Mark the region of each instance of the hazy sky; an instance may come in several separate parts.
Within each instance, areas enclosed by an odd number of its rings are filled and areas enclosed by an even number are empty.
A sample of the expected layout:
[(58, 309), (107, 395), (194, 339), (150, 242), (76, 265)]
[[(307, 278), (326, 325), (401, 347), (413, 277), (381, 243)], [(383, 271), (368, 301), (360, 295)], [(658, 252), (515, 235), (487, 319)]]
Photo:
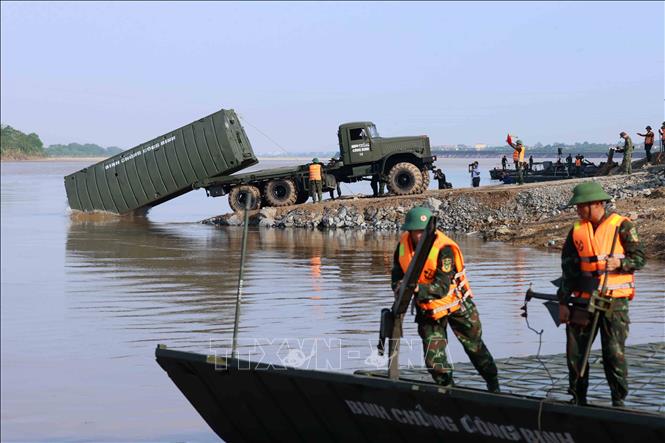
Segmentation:
[(616, 142), (620, 131), (639, 132), (648, 124), (657, 129), (664, 118), (665, 81), (664, 66), (665, 14), (663, 2), (515, 3), (356, 2), (340, 3), (275, 2), (221, 3), (201, 2), (29, 3), (1, 2), (1, 121), (24, 131), (38, 133), (46, 144), (76, 142), (128, 148), (222, 108), (234, 108), (244, 119), (245, 128), (257, 153), (280, 150), (249, 124), (254, 125), (289, 151), (336, 150), (338, 124), (345, 121), (373, 120), (384, 136), (428, 134), (433, 145), (464, 143), (502, 144), (507, 130), (519, 135), (528, 144), (583, 141)]

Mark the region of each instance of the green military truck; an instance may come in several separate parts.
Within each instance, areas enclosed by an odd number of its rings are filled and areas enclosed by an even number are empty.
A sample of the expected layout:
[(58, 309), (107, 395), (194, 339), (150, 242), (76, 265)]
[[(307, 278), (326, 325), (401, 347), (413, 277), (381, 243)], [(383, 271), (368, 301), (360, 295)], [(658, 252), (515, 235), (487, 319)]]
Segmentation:
[[(235, 211), (244, 209), (247, 196), (251, 196), (251, 208), (256, 209), (262, 206), (284, 206), (306, 202), (309, 196), (308, 165), (272, 169), (233, 175), (231, 174), (258, 163), (246, 134), (234, 110), (222, 110), (64, 177), (70, 209), (87, 212), (103, 211), (121, 214), (145, 214), (150, 208), (198, 188), (205, 188), (209, 197), (228, 195), (231, 208)], [(429, 182), (429, 170), (434, 161), (427, 136), (386, 138), (380, 136), (372, 122), (355, 122), (340, 125), (338, 133), (340, 156), (324, 166), (324, 191), (332, 190), (341, 182), (349, 183), (379, 177), (386, 182), (390, 192), (399, 195), (420, 193), (427, 189)]]
[[(339, 126), (338, 135), (340, 154), (339, 159), (332, 159), (324, 168), (324, 192), (334, 189), (338, 182), (351, 183), (376, 177), (385, 181), (390, 192), (397, 195), (405, 195), (421, 193), (429, 186), (429, 170), (436, 159), (431, 153), (429, 138), (425, 136), (384, 138), (380, 136), (374, 124), (368, 121), (343, 124)], [(231, 208), (235, 211), (244, 209), (247, 196), (251, 196), (251, 208), (256, 209), (262, 206), (286, 206), (305, 202), (308, 198), (308, 164), (292, 167), (277, 168), (227, 176), (218, 176), (205, 179), (194, 185), (206, 189), (209, 196), (215, 197), (228, 195)]]
[(217, 112), (69, 175), (64, 178), (67, 197), (71, 209), (87, 212), (102, 211), (120, 214), (144, 214), (152, 207), (191, 191), (196, 183), (208, 178), (230, 174), (258, 163), (246, 134), (234, 110), (222, 110)]

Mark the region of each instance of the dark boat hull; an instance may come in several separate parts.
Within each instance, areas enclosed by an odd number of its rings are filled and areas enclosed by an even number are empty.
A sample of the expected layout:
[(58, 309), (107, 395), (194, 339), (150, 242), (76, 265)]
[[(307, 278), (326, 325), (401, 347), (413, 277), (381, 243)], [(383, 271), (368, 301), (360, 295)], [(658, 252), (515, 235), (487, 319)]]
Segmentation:
[(214, 431), (225, 441), (372, 441), (389, 442), (414, 441), (423, 442), (448, 440), (471, 442), (494, 441), (561, 442), (665, 442), (665, 420), (662, 415), (601, 407), (576, 407), (564, 403), (510, 394), (495, 394), (467, 388), (443, 388), (433, 384), (366, 376), (297, 369), (232, 359), (223, 359), (159, 348), (156, 352), (157, 361)]
[[(541, 182), (559, 180), (563, 180), (575, 178), (590, 177), (601, 175), (606, 175), (608, 171), (606, 167), (606, 163), (601, 163), (599, 167), (592, 163), (587, 163), (578, 170), (573, 167), (569, 168), (565, 165), (558, 164), (549, 161), (535, 163), (534, 169), (525, 169), (523, 172), (523, 178), (525, 183)], [(494, 168), (489, 171), (492, 180), (499, 180), (507, 184), (516, 183), (518, 175), (516, 170), (512, 169), (505, 169)]]

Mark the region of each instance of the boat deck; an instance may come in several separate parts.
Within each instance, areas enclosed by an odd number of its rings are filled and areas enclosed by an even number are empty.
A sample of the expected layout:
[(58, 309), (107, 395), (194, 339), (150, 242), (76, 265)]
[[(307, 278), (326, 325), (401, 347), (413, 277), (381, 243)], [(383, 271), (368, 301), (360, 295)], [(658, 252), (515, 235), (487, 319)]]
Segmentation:
[[(564, 353), (542, 356), (510, 357), (496, 360), (500, 379), (502, 392), (565, 401), (572, 397), (567, 393), (568, 381), (568, 370)], [(665, 342), (626, 346), (626, 356), (629, 366), (629, 392), (624, 408), (657, 413), (665, 415)], [(605, 378), (600, 350), (591, 352), (588, 398), (589, 403), (606, 406), (611, 405), (609, 388)], [(454, 364), (454, 369), (456, 386), (480, 389), (486, 389), (484, 381), (470, 363)], [(432, 383), (431, 375), (424, 369), (401, 369), (401, 380)], [(387, 377), (387, 371), (356, 371), (356, 374)]]

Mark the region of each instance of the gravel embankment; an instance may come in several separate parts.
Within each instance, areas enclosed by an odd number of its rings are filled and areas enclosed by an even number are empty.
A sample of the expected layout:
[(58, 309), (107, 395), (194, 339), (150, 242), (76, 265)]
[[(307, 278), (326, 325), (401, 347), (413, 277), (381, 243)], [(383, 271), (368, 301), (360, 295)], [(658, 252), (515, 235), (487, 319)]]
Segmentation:
[[(415, 206), (428, 206), (438, 218), (438, 227), (446, 231), (482, 235), (484, 239), (507, 241), (545, 247), (561, 247), (562, 241), (576, 216), (574, 209), (566, 207), (574, 186), (587, 179), (573, 179), (564, 181), (536, 183), (521, 186), (505, 185), (447, 190), (432, 190), (420, 195), (407, 197), (393, 196), (378, 198), (347, 198), (280, 208), (264, 208), (250, 214), (251, 224), (274, 228), (399, 230), (407, 210)], [(635, 173), (629, 176), (612, 176), (595, 178), (613, 198), (612, 205), (621, 213), (635, 220), (645, 242), (649, 256), (665, 259), (665, 166), (655, 166)], [(224, 225), (238, 225), (242, 223), (242, 214), (227, 214), (202, 221), (206, 223)]]

